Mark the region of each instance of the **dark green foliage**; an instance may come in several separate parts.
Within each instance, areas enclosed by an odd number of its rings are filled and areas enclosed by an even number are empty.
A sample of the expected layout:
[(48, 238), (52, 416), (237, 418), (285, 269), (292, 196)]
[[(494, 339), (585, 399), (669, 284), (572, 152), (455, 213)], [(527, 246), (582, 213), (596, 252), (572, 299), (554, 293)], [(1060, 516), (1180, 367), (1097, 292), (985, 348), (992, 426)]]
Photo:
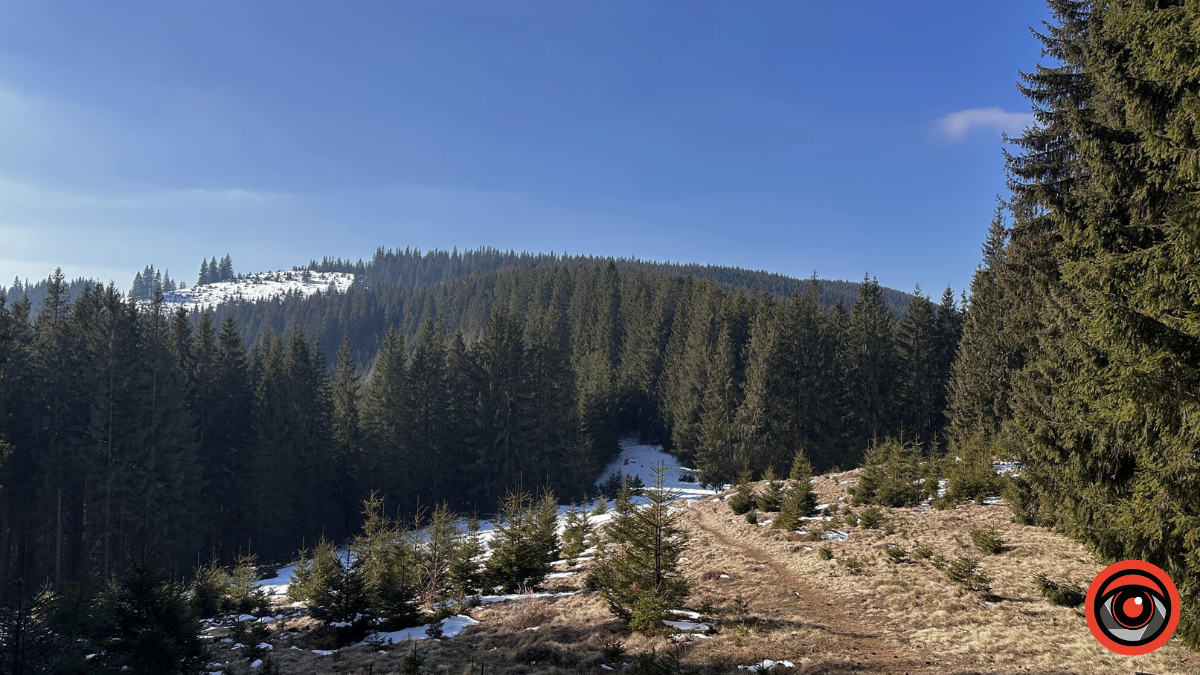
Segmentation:
[(744, 483), (739, 484), (734, 494), (728, 498), (730, 508), (734, 514), (741, 515), (746, 513), (757, 506), (757, 501), (751, 488), (748, 483)]
[(1042, 596), (1051, 604), (1068, 607), (1076, 607), (1082, 604), (1086, 598), (1086, 590), (1079, 585), (1068, 582), (1060, 584), (1051, 580), (1044, 573), (1037, 573), (1033, 578)]
[[(1037, 122), (1017, 138), (1007, 164), (1015, 197), (1009, 205), (1011, 228), (995, 225), (985, 248), (985, 263), (976, 279), (955, 374), (954, 427), (961, 438), (1001, 436), (1013, 441), (1022, 470), (1012, 497), (1021, 521), (1054, 527), (1082, 541), (1103, 562), (1137, 558), (1157, 564), (1175, 579), (1195, 579), (1200, 570), (1196, 552), (1199, 467), (1194, 459), (1200, 430), (1200, 403), (1194, 395), (1200, 380), (1200, 330), (1197, 294), (1200, 246), (1195, 235), (1197, 174), (1192, 156), (1197, 148), (1193, 91), (1199, 81), (1192, 44), (1177, 37), (1194, 27), (1200, 10), (1187, 3), (1049, 1), (1051, 20), (1039, 37), (1048, 62), (1021, 76), (1020, 88), (1033, 104)], [(1200, 647), (1200, 584), (1182, 584), (1183, 615), (1176, 635), (1187, 644)]]
[(599, 591), (615, 616), (629, 623), (635, 630), (654, 631), (661, 627), (662, 611), (676, 606), (688, 592), (687, 582), (677, 571), (679, 558), (686, 546), (686, 538), (668, 504), (676, 496), (665, 488), (665, 466), (655, 468), (655, 485), (646, 490), (647, 504), (617, 517), (609, 526), (609, 537), (616, 545), (601, 548), (588, 580), (589, 586)]
[(1002, 552), (1004, 548), (1004, 542), (997, 529), (993, 526), (982, 528), (975, 528), (970, 531), (971, 540), (977, 548), (985, 553), (992, 555), (996, 555)]
[(833, 552), (831, 548), (827, 545), (823, 545), (817, 548), (818, 556), (823, 560), (829, 560), (833, 559)]
[(895, 545), (888, 547), (886, 553), (889, 562), (896, 564), (907, 562), (909, 558), (909, 552), (901, 546)]
[(186, 598), (182, 584), (172, 580), (165, 568), (152, 558), (143, 557), (132, 562), (122, 575), (108, 584), (96, 599), (87, 636), (88, 646), (97, 655), (89, 664), (93, 671), (101, 673), (164, 674), (190, 674), (202, 669), (206, 661), (206, 651), (199, 637), (201, 626), (194, 611)]
[(421, 668), (428, 657), (424, 654), (420, 653), (414, 641), (410, 651), (401, 659), (401, 671), (402, 675), (419, 675)]
[(752, 508), (750, 511), (746, 512), (744, 519), (747, 524), (757, 525), (758, 521), (758, 511)]
[(589, 533), (589, 528), (586, 511), (578, 508), (569, 510), (567, 515), (562, 536), (562, 554), (564, 558), (573, 563), (586, 548), (585, 541)]
[(947, 485), (946, 497), (953, 502), (964, 502), (982, 495), (994, 495), (1003, 492), (1007, 482), (1005, 478), (997, 474), (993, 466), (994, 445), (990, 444), (979, 438), (974, 438), (952, 447), (944, 461), (946, 469)]
[(757, 506), (760, 511), (767, 512), (779, 512), (783, 499), (783, 483), (771, 477), (766, 479), (766, 484), (762, 493), (757, 499)]
[(782, 503), (778, 514), (772, 522), (772, 528), (778, 529), (793, 530), (799, 529), (802, 522), (800, 518), (812, 515), (815, 511), (817, 496), (811, 489), (811, 484), (805, 479), (792, 482), (783, 493)]
[(509, 492), (498, 504), (498, 514), (495, 522), (496, 532), (489, 545), (493, 553), (484, 566), (484, 585), (488, 590), (499, 586), (506, 594), (534, 588), (541, 584), (550, 570), (550, 565), (558, 556), (558, 542), (556, 533), (558, 504), (552, 492), (545, 491), (536, 502), (529, 493), (518, 488)]
[(873, 506), (863, 510), (858, 515), (858, 525), (865, 529), (877, 529), (885, 520), (883, 514), (879, 508)]
[(873, 504), (895, 507), (913, 506), (920, 501), (923, 492), (919, 482), (921, 475), (921, 460), (919, 448), (911, 444), (889, 440), (872, 447), (867, 454), (862, 475), (853, 497), (854, 505)]
[(949, 581), (963, 586), (970, 591), (984, 593), (990, 592), (992, 579), (987, 573), (980, 569), (978, 559), (969, 557), (960, 557), (946, 566), (944, 571)]

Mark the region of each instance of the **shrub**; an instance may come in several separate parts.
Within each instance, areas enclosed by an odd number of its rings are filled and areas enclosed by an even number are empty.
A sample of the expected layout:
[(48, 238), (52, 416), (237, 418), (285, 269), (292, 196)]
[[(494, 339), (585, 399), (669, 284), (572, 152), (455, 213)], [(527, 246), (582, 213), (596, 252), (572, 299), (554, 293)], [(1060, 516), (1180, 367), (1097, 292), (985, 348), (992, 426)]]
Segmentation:
[(91, 612), (95, 625), (92, 632), (93, 644), (86, 647), (98, 655), (89, 664), (99, 672), (161, 673), (165, 675), (197, 672), (204, 669), (206, 651), (199, 637), (201, 626), (181, 584), (174, 582), (167, 569), (151, 558), (144, 557), (133, 562), (126, 572), (108, 584)]
[(926, 544), (918, 544), (913, 548), (913, 555), (920, 559), (930, 559), (933, 555), (934, 551), (933, 547)]
[(831, 548), (827, 545), (823, 545), (817, 548), (817, 552), (819, 556), (822, 560), (831, 560), (833, 557), (833, 552)]
[(191, 585), (191, 603), (200, 618), (205, 619), (217, 617), (221, 612), (223, 602), (228, 592), (229, 576), (225, 569), (219, 565), (217, 561), (213, 559), (210, 563), (196, 567)]
[(427, 624), (425, 631), (425, 635), (430, 639), (438, 639), (444, 636), (444, 623), (445, 619), (438, 619)]
[(548, 489), (536, 503), (528, 492), (513, 489), (500, 502), (495, 535), (490, 544), (492, 554), (485, 564), (484, 573), (485, 584), (489, 587), (499, 586), (509, 593), (539, 585), (550, 571), (550, 565), (557, 557), (557, 501)]
[(780, 481), (774, 480), (769, 480), (762, 495), (758, 496), (757, 501), (757, 505), (758, 509), (764, 512), (776, 512), (780, 511), (783, 498), (782, 485)]
[(562, 536), (562, 555), (572, 564), (586, 549), (585, 541), (589, 532), (588, 520), (585, 512), (579, 509), (572, 509), (568, 512), (564, 525), (564, 530)]
[(746, 482), (738, 485), (737, 490), (734, 495), (730, 497), (728, 501), (730, 508), (734, 514), (741, 515), (749, 511), (756, 506), (756, 500), (752, 490)]
[(865, 529), (877, 529), (884, 520), (882, 512), (876, 507), (870, 507), (862, 511), (858, 517), (858, 525)]
[(948, 482), (946, 496), (952, 502), (959, 503), (974, 499), (982, 504), (982, 497), (989, 494), (1000, 494), (1008, 481), (996, 473), (993, 466), (994, 447), (981, 439), (976, 438), (951, 448), (945, 460), (947, 478)]
[(647, 633), (658, 631), (663, 626), (662, 621), (663, 613), (671, 607), (666, 598), (657, 593), (646, 593), (639, 596), (634, 604), (628, 627), (632, 630)]
[(611, 638), (605, 642), (602, 648), (601, 655), (605, 661), (614, 662), (624, 656), (626, 652), (624, 644), (615, 638)]
[(1067, 607), (1075, 607), (1083, 604), (1086, 598), (1086, 591), (1080, 586), (1069, 582), (1062, 584), (1057, 583), (1051, 580), (1043, 573), (1037, 573), (1034, 577), (1035, 582), (1044, 598), (1052, 604)]
[(991, 555), (996, 555), (1002, 552), (1004, 547), (1004, 541), (997, 530), (993, 525), (985, 528), (975, 528), (970, 531), (970, 535), (973, 543), (980, 550)]
[(644, 613), (638, 620), (639, 627), (649, 625), (645, 611), (652, 603), (661, 603), (668, 608), (688, 594), (687, 580), (678, 574), (678, 560), (687, 544), (686, 535), (668, 504), (677, 496), (665, 487), (666, 466), (660, 464), (655, 470), (655, 485), (645, 491), (650, 504), (615, 518), (606, 530), (616, 546), (601, 546), (587, 582), (596, 589), (607, 602), (611, 612), (621, 620), (632, 622), (639, 611)]
[(954, 502), (945, 497), (938, 497), (931, 502), (931, 507), (937, 510), (946, 510), (954, 507)]
[(863, 561), (857, 558), (850, 556), (844, 556), (838, 559), (838, 561), (849, 573), (854, 574), (860, 573), (864, 567)]
[(971, 591), (986, 593), (990, 592), (992, 580), (988, 574), (979, 568), (979, 559), (968, 557), (960, 557), (945, 568), (945, 573), (949, 581), (962, 585)]
[(915, 445), (889, 440), (870, 448), (866, 456), (861, 480), (853, 496), (854, 505), (871, 504), (895, 507), (913, 506), (921, 500), (922, 490), (918, 482), (921, 471), (920, 451)]
[(898, 564), (907, 561), (909, 554), (903, 547), (897, 546), (890, 546), (886, 552), (889, 561), (894, 564)]
[(758, 517), (756, 509), (752, 509), (745, 514), (745, 522), (753, 525), (758, 523)]
[(261, 616), (266, 614), (270, 607), (270, 602), (264, 591), (255, 585), (257, 577), (256, 555), (239, 555), (229, 576), (226, 594), (222, 602), (222, 611), (226, 613), (239, 614), (252, 614), (256, 616)]

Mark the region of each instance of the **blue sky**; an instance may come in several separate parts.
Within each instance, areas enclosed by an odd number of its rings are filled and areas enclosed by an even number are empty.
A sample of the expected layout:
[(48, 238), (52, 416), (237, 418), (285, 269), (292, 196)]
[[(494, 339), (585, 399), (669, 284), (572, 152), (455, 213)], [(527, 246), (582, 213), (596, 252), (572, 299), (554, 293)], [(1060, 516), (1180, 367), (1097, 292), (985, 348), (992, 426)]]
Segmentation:
[(368, 257), (376, 247), (496, 247), (735, 265), (801, 276), (858, 279), (867, 271), (886, 285), (908, 290), (919, 282), (932, 295), (968, 284), (998, 194), (1004, 193), (1001, 131), (1017, 132), (1028, 120), (1028, 104), (1015, 89), (1017, 74), (1038, 62), (1039, 46), (1027, 30), (1047, 15), (1041, 0), (874, 2), (373, 2), (46, 3), (11, 0), (0, 5), (0, 279), (43, 277), (54, 267), (127, 285), (135, 271), (149, 262), (192, 284), (201, 257), (230, 253), (239, 272), (286, 268), (321, 256)]

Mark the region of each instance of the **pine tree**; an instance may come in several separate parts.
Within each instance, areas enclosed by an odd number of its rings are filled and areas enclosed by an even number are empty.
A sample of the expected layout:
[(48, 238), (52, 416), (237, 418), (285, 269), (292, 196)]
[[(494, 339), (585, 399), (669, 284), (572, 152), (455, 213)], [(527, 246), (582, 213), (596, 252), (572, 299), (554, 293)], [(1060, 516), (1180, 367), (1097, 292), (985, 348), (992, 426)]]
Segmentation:
[(905, 316), (896, 329), (896, 339), (898, 362), (896, 399), (900, 409), (898, 420), (902, 435), (928, 445), (935, 442), (937, 432), (940, 428), (944, 407), (941, 392), (945, 381), (939, 368), (941, 344), (935, 307), (918, 285), (914, 291)]
[(990, 437), (998, 434), (1002, 422), (1012, 416), (1010, 405), (1012, 379), (1017, 365), (1012, 356), (1004, 322), (1007, 302), (1000, 277), (1004, 270), (1007, 233), (1003, 218), (1003, 207), (998, 207), (983, 248), (983, 260), (972, 278), (970, 304), (966, 311), (962, 329), (961, 345), (953, 364), (949, 387), (949, 413), (951, 433), (961, 442), (973, 436)]
[(893, 340), (894, 320), (883, 299), (880, 287), (876, 281), (865, 276), (859, 287), (859, 296), (850, 313), (843, 353), (843, 378), (847, 399), (848, 426), (850, 445), (847, 452), (849, 462), (854, 462), (872, 440), (886, 438), (895, 431), (893, 406), (895, 393), (896, 352)]
[(615, 616), (629, 623), (634, 630), (652, 631), (660, 628), (663, 611), (676, 606), (688, 593), (687, 581), (677, 572), (679, 559), (686, 547), (686, 538), (668, 504), (677, 497), (665, 487), (667, 467), (660, 465), (655, 470), (654, 486), (645, 491), (650, 503), (617, 516), (609, 526), (610, 538), (618, 543), (614, 546), (602, 547), (588, 579), (588, 586), (598, 590)]
[(334, 373), (330, 386), (330, 396), (332, 407), (330, 426), (333, 453), (332, 464), (334, 472), (334, 496), (338, 512), (347, 518), (344, 527), (347, 531), (352, 529), (350, 518), (353, 505), (357, 503), (362, 443), (360, 424), (360, 372), (352, 357), (350, 337), (348, 329), (344, 334), (335, 359)]
[(498, 514), (494, 523), (496, 532), (489, 544), (492, 554), (485, 563), (484, 582), (486, 589), (498, 587), (508, 594), (524, 589), (532, 589), (541, 584), (550, 570), (550, 563), (557, 558), (557, 501), (551, 492), (545, 491), (536, 503), (527, 491), (518, 488), (507, 493), (498, 504)]
[(408, 429), (406, 352), (402, 335), (393, 327), (387, 334), (376, 358), (362, 402), (362, 428), (365, 442), (372, 460), (369, 466), (364, 468), (374, 477), (368, 484), (379, 487), (397, 503), (410, 510), (415, 509), (417, 503), (406, 495), (404, 488), (412, 471), (407, 453), (405, 433)]
[(230, 282), (234, 280), (234, 273), (230, 255), (226, 254), (220, 261), (216, 275), (219, 281)]
[(737, 456), (736, 414), (742, 399), (741, 384), (738, 380), (735, 347), (731, 333), (728, 328), (721, 333), (713, 360), (709, 367), (709, 382), (704, 398), (699, 445), (696, 455), (696, 464), (700, 473), (700, 481), (705, 484), (721, 485), (732, 482), (738, 470)]
[(202, 261), (196, 285), (199, 286), (211, 283), (210, 270), (207, 260), (202, 259)]
[(165, 675), (194, 673), (203, 669), (206, 662), (206, 651), (200, 639), (201, 625), (186, 597), (182, 584), (172, 581), (166, 568), (152, 558), (142, 557), (135, 561), (121, 577), (112, 581), (101, 595), (93, 612), (88, 638), (95, 651), (94, 664), (102, 672), (161, 673)]

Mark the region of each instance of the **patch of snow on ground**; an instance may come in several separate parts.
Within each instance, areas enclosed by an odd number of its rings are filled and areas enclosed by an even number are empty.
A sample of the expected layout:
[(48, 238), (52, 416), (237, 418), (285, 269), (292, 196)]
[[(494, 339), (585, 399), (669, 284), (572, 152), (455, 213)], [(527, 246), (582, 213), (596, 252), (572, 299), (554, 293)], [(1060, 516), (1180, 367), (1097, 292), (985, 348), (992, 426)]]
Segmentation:
[(678, 621), (670, 620), (664, 620), (663, 624), (677, 630), (692, 632), (706, 633), (712, 630), (713, 624), (691, 621), (682, 620)]
[(753, 672), (772, 670), (778, 667), (795, 668), (794, 664), (789, 661), (774, 661), (769, 659), (765, 659), (757, 664), (748, 666), (742, 665), (737, 666), (739, 670), (747, 670)]
[(1019, 476), (1020, 468), (1020, 462), (997, 462), (992, 464), (994, 470), (997, 474), (1004, 475)]
[(275, 597), (286, 596), (295, 571), (295, 565), (291, 564), (279, 569), (273, 577), (256, 581), (254, 585), (264, 590), (268, 596)]
[[(425, 631), (429, 625), (424, 625), (386, 633), (379, 633), (379, 638), (385, 643), (398, 643), (407, 640), (416, 640), (429, 639)], [(447, 638), (459, 635), (466, 627), (479, 624), (479, 621), (464, 615), (455, 615), (445, 619), (442, 626), (442, 636)]]
[(822, 535), (823, 540), (839, 542), (848, 541), (849, 533), (844, 531), (834, 530), (835, 531), (828, 532)]
[(234, 281), (201, 285), (179, 290), (164, 296), (164, 305), (167, 312), (182, 306), (189, 311), (213, 307), (224, 302), (239, 301), (255, 302), (278, 297), (291, 293), (298, 293), (305, 296), (334, 291), (338, 293), (345, 293), (354, 282), (354, 274), (331, 272), (302, 271), (280, 271), (243, 275)]
[[(639, 444), (635, 438), (627, 438), (620, 441), (621, 452), (604, 470), (597, 481), (597, 486), (613, 472), (627, 474), (633, 477), (639, 477), (648, 488), (654, 484), (654, 468), (661, 463), (666, 467), (665, 482), (667, 488), (678, 494), (681, 499), (698, 500), (707, 498), (717, 494), (716, 490), (702, 488), (697, 482), (680, 481), (680, 476), (685, 475), (695, 476), (695, 470), (681, 467), (678, 460), (663, 450), (661, 445)], [(634, 498), (635, 503), (646, 500), (643, 498)]]

